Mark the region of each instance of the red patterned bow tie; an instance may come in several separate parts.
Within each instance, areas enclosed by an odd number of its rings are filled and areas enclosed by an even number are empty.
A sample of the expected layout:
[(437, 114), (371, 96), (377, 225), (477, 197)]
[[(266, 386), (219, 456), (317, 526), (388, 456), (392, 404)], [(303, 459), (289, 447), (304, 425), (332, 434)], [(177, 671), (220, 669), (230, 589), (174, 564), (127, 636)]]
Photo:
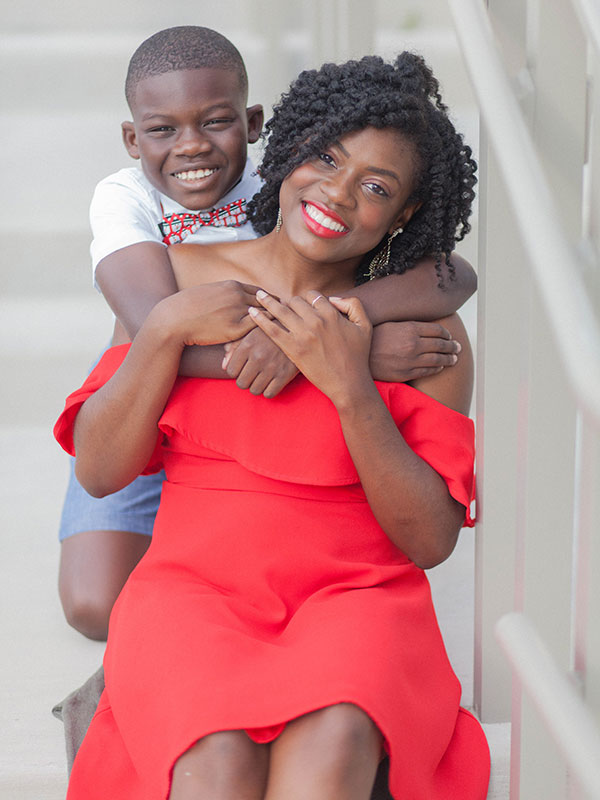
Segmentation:
[(225, 206), (213, 210), (194, 213), (190, 212), (173, 213), (164, 215), (159, 227), (163, 237), (163, 243), (168, 245), (181, 242), (189, 235), (206, 226), (221, 227), (239, 227), (246, 223), (247, 219), (246, 206), (246, 198), (241, 198)]

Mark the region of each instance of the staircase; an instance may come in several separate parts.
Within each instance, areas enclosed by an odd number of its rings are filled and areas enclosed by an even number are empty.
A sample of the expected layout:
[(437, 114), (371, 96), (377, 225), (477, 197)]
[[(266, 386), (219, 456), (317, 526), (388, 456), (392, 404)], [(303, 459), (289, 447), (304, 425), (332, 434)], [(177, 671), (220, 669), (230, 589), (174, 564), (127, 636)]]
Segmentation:
[[(60, 800), (67, 790), (62, 725), (50, 715), (51, 707), (89, 676), (100, 664), (104, 645), (86, 640), (69, 628), (63, 618), (56, 590), (59, 549), (56, 532), (67, 478), (66, 459), (52, 438), (50, 430), (67, 394), (80, 383), (88, 365), (109, 338), (112, 315), (91, 284), (87, 208), (97, 180), (131, 163), (120, 141), (120, 122), (130, 117), (122, 93), (128, 59), (141, 40), (161, 28), (182, 24), (205, 24), (227, 34), (241, 50), (249, 70), (252, 103), (263, 102), (267, 108), (301, 68), (372, 51), (390, 55), (406, 47), (422, 51), (444, 82), (446, 96), (470, 142), (477, 143), (477, 118), (444, 0), (381, 0), (376, 15), (354, 0), (334, 0), (327, 4), (304, 0), (291, 7), (272, 0), (218, 4), (185, 0), (169, 5), (153, 0), (141, 4), (71, 0), (44, 4), (24, 0), (3, 8), (3, 32), (0, 36), (0, 84), (4, 141), (0, 161), (7, 201), (0, 222), (2, 249), (0, 272), (0, 453), (3, 557), (0, 596), (3, 646), (0, 661), (0, 692), (5, 718), (0, 735), (0, 796), (16, 800)], [(467, 531), (452, 561), (431, 573), (452, 660), (464, 686), (464, 704), (472, 704), (473, 540)], [(508, 743), (506, 726), (491, 726), (487, 732), (498, 754), (496, 785), (489, 798), (507, 798)], [(461, 252), (476, 265), (476, 233)], [(472, 301), (464, 315), (474, 338), (476, 308)]]

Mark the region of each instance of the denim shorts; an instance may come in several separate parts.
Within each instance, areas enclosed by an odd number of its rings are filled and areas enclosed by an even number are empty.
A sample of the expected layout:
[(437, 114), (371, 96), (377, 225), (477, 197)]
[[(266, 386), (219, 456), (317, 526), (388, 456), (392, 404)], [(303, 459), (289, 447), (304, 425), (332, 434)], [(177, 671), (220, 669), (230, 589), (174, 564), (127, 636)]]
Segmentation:
[[(74, 472), (75, 459), (70, 457), (70, 475), (59, 527), (59, 541), (81, 532), (103, 530), (128, 531), (151, 536), (155, 517), (158, 509), (162, 485), (165, 478), (164, 470), (155, 474), (140, 476), (122, 490), (102, 498), (94, 498), (79, 484)], [(98, 362), (105, 351), (106, 347), (91, 366), (90, 371)]]
[(70, 477), (63, 507), (59, 531), (60, 541), (80, 532), (98, 530), (128, 531), (151, 536), (155, 517), (158, 508), (163, 480), (165, 476), (163, 471), (155, 474), (140, 476), (122, 490), (102, 498), (95, 498), (88, 494), (79, 483), (74, 473), (74, 459), (70, 458)]

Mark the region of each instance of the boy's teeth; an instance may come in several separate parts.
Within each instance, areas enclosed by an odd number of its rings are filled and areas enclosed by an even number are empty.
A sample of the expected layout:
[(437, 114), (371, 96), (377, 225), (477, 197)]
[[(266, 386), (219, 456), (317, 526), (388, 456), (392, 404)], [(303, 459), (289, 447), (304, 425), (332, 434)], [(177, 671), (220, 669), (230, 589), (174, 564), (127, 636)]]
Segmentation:
[(217, 170), (213, 169), (199, 169), (197, 170), (193, 170), (175, 173), (175, 177), (179, 179), (186, 180), (195, 180), (207, 177), (212, 174)]
[(327, 228), (337, 232), (344, 232), (348, 229), (331, 218), (327, 216), (313, 205), (307, 203), (305, 206), (306, 211), (309, 216), (319, 224)]

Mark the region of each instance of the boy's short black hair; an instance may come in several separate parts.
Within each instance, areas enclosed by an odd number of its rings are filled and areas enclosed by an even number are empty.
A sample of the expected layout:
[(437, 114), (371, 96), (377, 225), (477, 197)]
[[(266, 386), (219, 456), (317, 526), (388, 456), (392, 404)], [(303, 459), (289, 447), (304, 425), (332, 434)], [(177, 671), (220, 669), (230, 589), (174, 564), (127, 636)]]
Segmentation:
[(198, 26), (178, 26), (159, 31), (144, 41), (137, 49), (130, 60), (125, 85), (125, 92), (128, 105), (132, 106), (136, 86), (142, 80), (148, 77), (174, 71), (207, 68), (217, 68), (231, 70), (237, 73), (242, 91), (248, 92), (248, 79), (244, 62), (237, 48), (223, 35), (209, 28)]

